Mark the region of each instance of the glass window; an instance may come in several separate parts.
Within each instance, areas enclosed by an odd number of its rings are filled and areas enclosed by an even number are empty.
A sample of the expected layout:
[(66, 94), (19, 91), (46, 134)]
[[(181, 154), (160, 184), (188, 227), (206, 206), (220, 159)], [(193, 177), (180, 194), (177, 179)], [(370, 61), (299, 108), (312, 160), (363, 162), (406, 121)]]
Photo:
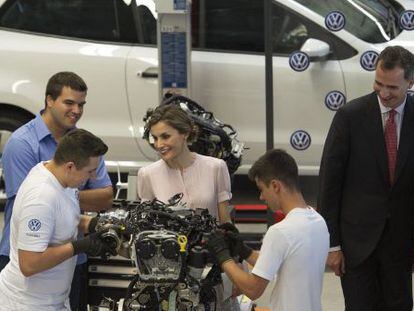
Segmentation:
[(111, 41), (132, 43), (137, 41), (132, 11), (123, 1), (117, 0), (55, 0), (51, 1), (47, 0), (15, 0), (6, 2), (0, 10), (0, 26), (10, 28), (43, 33), (47, 34), (80, 38), (103, 41)]
[(346, 22), (345, 29), (359, 38), (370, 43), (379, 43), (389, 41), (397, 36), (401, 31), (398, 21), (399, 15), (403, 8), (395, 3), (387, 0), (355, 0), (351, 1), (337, 0), (294, 0), (324, 17), (332, 11), (336, 10), (342, 12), (346, 18)]
[(356, 50), (324, 28), (305, 18), (301, 15), (281, 5), (275, 3), (272, 9), (273, 19), (273, 53), (287, 55), (297, 50), (300, 50), (305, 41), (310, 38), (318, 39), (329, 44), (332, 53), (329, 55), (329, 59), (347, 59), (357, 54)]
[[(193, 47), (198, 48), (216, 50), (264, 53), (264, 2), (260, 0), (193, 0), (192, 33)], [(328, 43), (332, 50), (331, 59), (342, 59), (351, 57), (357, 53), (355, 50), (325, 29), (284, 6), (275, 2), (272, 9), (273, 35), (273, 51), (277, 54), (288, 55), (292, 52), (300, 49), (305, 41), (309, 38), (319, 39)]]
[(198, 0), (193, 2), (199, 2), (195, 5), (196, 11), (193, 7), (193, 27), (192, 31), (193, 39), (193, 47), (220, 50), (244, 51), (255, 52), (263, 52), (264, 48), (263, 1), (241, 0)]
[(153, 45), (157, 45), (157, 22), (153, 14), (149, 8), (145, 5), (139, 5), (137, 8), (137, 12), (139, 17), (140, 23), (139, 27), (140, 37), (140, 42), (146, 44)]
[(280, 6), (274, 5), (272, 10), (273, 30), (273, 52), (280, 54), (289, 54), (294, 51), (299, 50), (303, 44), (309, 37), (309, 32), (307, 28), (301, 19), (301, 18), (291, 13), (282, 7)]

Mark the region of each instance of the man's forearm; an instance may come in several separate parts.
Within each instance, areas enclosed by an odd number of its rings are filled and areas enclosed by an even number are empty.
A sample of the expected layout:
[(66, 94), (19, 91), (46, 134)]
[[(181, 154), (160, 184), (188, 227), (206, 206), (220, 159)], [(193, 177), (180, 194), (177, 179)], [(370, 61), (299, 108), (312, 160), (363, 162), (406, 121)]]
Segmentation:
[(253, 251), (250, 256), (246, 259), (244, 260), (246, 261), (252, 266), (254, 266), (255, 265), (259, 255), (259, 251)]
[[(234, 284), (240, 291), (251, 299), (254, 300), (260, 297), (267, 285), (268, 281), (247, 272), (241, 269), (233, 260), (229, 260), (222, 264), (222, 268)], [(251, 255), (249, 258), (253, 256)]]
[(71, 243), (66, 243), (66, 244), (57, 246), (49, 247), (42, 253), (38, 252), (34, 252), (21, 250), (18, 251), (20, 269), (24, 276), (28, 277), (38, 273), (54, 267), (73, 256), (73, 248)]
[(81, 210), (91, 212), (98, 212), (102, 210), (106, 210), (112, 206), (113, 192), (112, 188), (113, 187), (109, 186), (104, 188), (90, 189), (80, 191), (80, 206)]

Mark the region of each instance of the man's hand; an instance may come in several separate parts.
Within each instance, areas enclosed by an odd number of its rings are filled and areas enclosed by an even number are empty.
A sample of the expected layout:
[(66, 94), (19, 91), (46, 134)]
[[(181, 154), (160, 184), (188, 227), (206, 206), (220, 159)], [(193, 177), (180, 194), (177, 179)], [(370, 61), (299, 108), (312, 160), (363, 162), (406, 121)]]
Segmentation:
[(97, 232), (90, 234), (83, 238), (75, 241), (71, 241), (74, 251), (74, 255), (84, 252), (90, 256), (100, 256), (105, 259), (110, 255), (115, 255), (117, 254), (116, 250), (112, 248), (108, 245), (104, 243), (101, 237), (104, 231), (100, 231), (102, 232)]
[(249, 247), (244, 243), (239, 234), (231, 232), (227, 232), (226, 237), (229, 242), (229, 247), (231, 254), (233, 257), (238, 255), (241, 260), (245, 260), (250, 257), (253, 251), (253, 249)]
[(338, 250), (340, 251), (335, 251), (329, 252), (326, 263), (329, 268), (334, 272), (336, 276), (343, 276), (344, 273), (345, 275), (345, 259), (343, 255), (342, 251)]
[(239, 230), (231, 223), (227, 222), (218, 226), (218, 228), (219, 228), (225, 231), (225, 238), (227, 239), (230, 251), (232, 257), (239, 256), (241, 260), (244, 260), (248, 258), (251, 254), (253, 250), (249, 247), (245, 245), (239, 234)]
[(230, 232), (237, 233), (238, 235), (239, 231), (232, 223), (228, 222), (218, 225), (218, 228), (224, 230), (226, 232)]
[(94, 216), (96, 217), (91, 218), (88, 225), (88, 232), (89, 234), (97, 232), (96, 231), (96, 227), (98, 223), (99, 219), (99, 216)]
[(211, 254), (215, 256), (220, 266), (225, 262), (232, 259), (227, 242), (226, 242), (224, 233), (220, 230), (216, 230), (210, 234), (206, 242), (206, 245)]

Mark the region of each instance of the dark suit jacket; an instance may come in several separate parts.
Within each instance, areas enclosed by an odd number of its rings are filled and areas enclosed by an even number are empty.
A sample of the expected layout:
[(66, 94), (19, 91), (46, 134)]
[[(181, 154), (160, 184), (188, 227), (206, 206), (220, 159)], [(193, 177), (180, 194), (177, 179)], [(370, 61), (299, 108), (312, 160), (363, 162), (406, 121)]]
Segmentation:
[(392, 186), (389, 181), (388, 163), (380, 109), (376, 94), (373, 93), (352, 101), (340, 109), (335, 115), (325, 143), (320, 170), (320, 191), (318, 207), (327, 222), (331, 237), (331, 247), (340, 245), (344, 253), (347, 266), (354, 266), (359, 264), (371, 254), (376, 247), (380, 239), (386, 223), (392, 238), (390, 245), (391, 251), (402, 252), (408, 256), (412, 243), (414, 216), (414, 100), (408, 96), (404, 111), (398, 148), (395, 180)]

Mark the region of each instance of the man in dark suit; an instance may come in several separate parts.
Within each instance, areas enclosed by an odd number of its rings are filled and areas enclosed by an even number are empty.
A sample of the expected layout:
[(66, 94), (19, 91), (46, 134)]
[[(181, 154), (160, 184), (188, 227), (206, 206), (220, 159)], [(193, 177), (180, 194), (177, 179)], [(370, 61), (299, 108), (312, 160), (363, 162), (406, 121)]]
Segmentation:
[(375, 311), (379, 310), (411, 311), (413, 306), (411, 272), (414, 220), (414, 101), (406, 92), (414, 85), (414, 55), (400, 46), (384, 48), (378, 59), (375, 75), (374, 93), (355, 99), (340, 109), (335, 115), (325, 143), (320, 170), (320, 187), (319, 208), (327, 223), (331, 237), (331, 247), (326, 264), (340, 277), (347, 311)]

